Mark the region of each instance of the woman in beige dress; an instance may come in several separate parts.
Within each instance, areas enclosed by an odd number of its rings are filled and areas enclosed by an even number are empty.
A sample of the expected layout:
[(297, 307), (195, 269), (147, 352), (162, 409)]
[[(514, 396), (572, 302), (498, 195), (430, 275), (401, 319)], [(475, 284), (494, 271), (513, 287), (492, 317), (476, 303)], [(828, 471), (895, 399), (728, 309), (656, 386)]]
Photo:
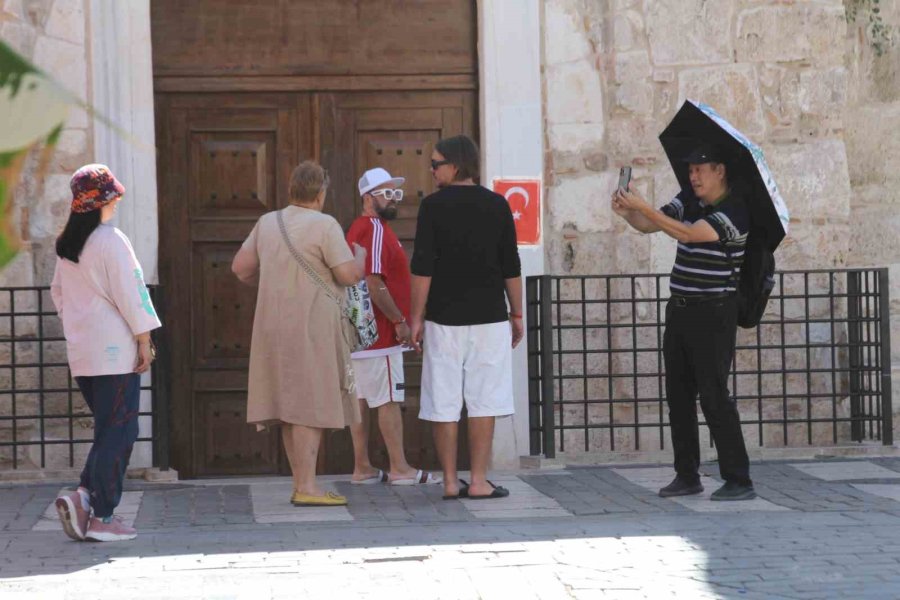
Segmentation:
[[(349, 348), (342, 332), (342, 312), (333, 297), (343, 297), (344, 287), (357, 282), (364, 276), (365, 250), (357, 245), (351, 253), (338, 221), (322, 213), (328, 182), (324, 168), (309, 160), (295, 168), (290, 180), (290, 205), (281, 211), (271, 212), (261, 217), (234, 258), (232, 270), (242, 282), (258, 287), (251, 346), (248, 391), (248, 422), (259, 427), (279, 426), (293, 476), (294, 488), (291, 503), (300, 506), (334, 506), (347, 504), (346, 498), (319, 488), (315, 476), (318, 450), (324, 429), (339, 429), (361, 421), (355, 392)], [(278, 212), (291, 246), (331, 289), (329, 294), (307, 273), (293, 254), (281, 231)]]

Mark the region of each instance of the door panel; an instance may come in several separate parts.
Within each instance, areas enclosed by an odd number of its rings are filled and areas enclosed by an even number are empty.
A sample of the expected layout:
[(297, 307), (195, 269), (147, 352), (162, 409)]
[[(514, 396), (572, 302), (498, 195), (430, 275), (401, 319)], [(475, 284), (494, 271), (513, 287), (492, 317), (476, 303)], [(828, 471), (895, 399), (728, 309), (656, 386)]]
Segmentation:
[[(394, 175), (405, 177), (404, 196), (396, 220), (391, 223), (409, 257), (412, 256), (417, 214), (420, 201), (436, 189), (430, 172), (430, 156), (435, 143), (442, 138), (462, 133), (472, 136), (475, 127), (473, 110), (474, 94), (472, 92), (330, 94), (319, 97), (322, 161), (332, 175), (332, 194), (327, 207), (346, 230), (361, 210), (356, 184), (359, 177), (365, 170), (381, 166)], [(429, 423), (418, 420), (421, 368), (421, 357), (413, 353), (405, 353), (406, 400), (402, 408), (404, 425), (404, 443), (408, 460), (415, 466), (432, 469), (438, 468)], [(328, 473), (345, 473), (353, 470), (352, 445), (348, 430), (326, 435), (320, 464)], [(388, 467), (388, 457), (375, 420), (370, 420), (370, 457), (377, 466)], [(460, 431), (459, 466), (464, 469), (468, 466), (465, 420)]]
[(477, 62), (474, 50), (477, 42), (476, 1), (465, 0), (152, 0), (150, 7), (154, 72), (158, 76), (207, 77), (219, 75), (261, 76), (350, 74), (363, 76), (399, 74), (425, 76), (435, 74), (476, 73)]
[[(259, 97), (256, 105), (241, 106), (222, 96), (209, 107), (210, 97), (162, 99), (157, 105), (167, 113), (161, 128), (161, 209), (166, 217), (161, 220), (161, 262), (171, 308), (168, 312), (173, 367), (172, 396), (174, 453), (176, 467), (187, 476), (274, 473), (285, 471), (277, 430), (257, 434), (255, 426), (246, 424), (246, 397), (247, 373), (256, 289), (239, 283), (229, 268), (235, 254), (260, 215), (286, 204), (287, 176), (298, 160), (298, 131), (309, 131), (307, 103), (287, 95), (279, 97)], [(308, 120), (305, 128), (298, 124), (304, 118)]]
[(192, 305), (195, 330), (193, 356), (195, 369), (246, 369), (249, 356), (249, 341), (251, 337), (255, 303), (256, 289), (240, 283), (230, 269), (232, 259), (240, 247), (240, 242), (226, 243), (194, 243), (192, 260), (193, 268), (193, 288), (197, 295)]
[(191, 136), (191, 161), (196, 171), (192, 178), (191, 217), (218, 218), (228, 216), (252, 216), (273, 209), (275, 205), (275, 155), (275, 132), (218, 132), (194, 132)]
[(272, 433), (260, 433), (246, 423), (246, 390), (237, 391), (205, 391), (195, 393), (195, 400), (201, 412), (199, 416), (204, 425), (203, 445), (198, 475), (245, 475), (278, 472), (281, 451), (280, 437)]
[(411, 258), (419, 205), (422, 198), (429, 194), (433, 187), (430, 171), (422, 168), (423, 157), (429, 159), (433, 146), (440, 138), (440, 130), (423, 130), (418, 132), (404, 131), (365, 132), (359, 133), (358, 164), (365, 165), (364, 170), (373, 166), (381, 166), (393, 174), (401, 174), (407, 179), (403, 186), (404, 198), (398, 207), (398, 216), (390, 225), (400, 240), (408, 256)]

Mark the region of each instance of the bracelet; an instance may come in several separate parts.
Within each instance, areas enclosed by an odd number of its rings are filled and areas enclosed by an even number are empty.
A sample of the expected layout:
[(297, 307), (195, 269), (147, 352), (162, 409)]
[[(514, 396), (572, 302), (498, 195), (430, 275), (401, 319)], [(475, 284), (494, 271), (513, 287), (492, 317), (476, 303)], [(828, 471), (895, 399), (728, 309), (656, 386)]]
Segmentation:
[(523, 315), (510, 312), (511, 313), (508, 313), (509, 318), (521, 320), (523, 317)]
[(395, 326), (406, 322), (406, 320), (405, 316), (401, 315), (401, 317), (397, 320), (391, 320), (392, 324), (395, 325)]

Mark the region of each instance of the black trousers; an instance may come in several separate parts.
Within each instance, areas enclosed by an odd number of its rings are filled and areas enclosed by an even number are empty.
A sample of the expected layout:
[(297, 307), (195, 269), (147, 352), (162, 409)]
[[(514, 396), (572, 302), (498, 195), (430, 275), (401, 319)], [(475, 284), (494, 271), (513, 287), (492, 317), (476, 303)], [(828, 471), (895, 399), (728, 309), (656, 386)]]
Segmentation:
[(676, 473), (679, 478), (689, 483), (699, 483), (700, 450), (696, 400), (699, 393), (701, 407), (717, 450), (721, 478), (744, 485), (752, 485), (749, 475), (749, 463), (736, 404), (729, 394), (728, 377), (735, 349), (737, 321), (737, 306), (733, 297), (727, 297), (685, 306), (672, 299), (667, 304), (663, 347), (666, 375), (666, 392)]

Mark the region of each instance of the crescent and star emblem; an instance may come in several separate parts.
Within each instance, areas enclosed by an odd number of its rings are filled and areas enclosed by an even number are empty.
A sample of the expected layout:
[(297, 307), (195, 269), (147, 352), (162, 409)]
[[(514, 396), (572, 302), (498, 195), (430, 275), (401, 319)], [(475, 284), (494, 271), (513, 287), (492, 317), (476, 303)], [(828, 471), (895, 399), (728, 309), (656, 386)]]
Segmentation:
[[(513, 196), (518, 194), (524, 197), (524, 205), (523, 209), (528, 207), (530, 196), (527, 190), (520, 186), (515, 186), (506, 191), (504, 195), (508, 202)], [(513, 214), (514, 220), (520, 220), (523, 214), (517, 210), (513, 210)]]

